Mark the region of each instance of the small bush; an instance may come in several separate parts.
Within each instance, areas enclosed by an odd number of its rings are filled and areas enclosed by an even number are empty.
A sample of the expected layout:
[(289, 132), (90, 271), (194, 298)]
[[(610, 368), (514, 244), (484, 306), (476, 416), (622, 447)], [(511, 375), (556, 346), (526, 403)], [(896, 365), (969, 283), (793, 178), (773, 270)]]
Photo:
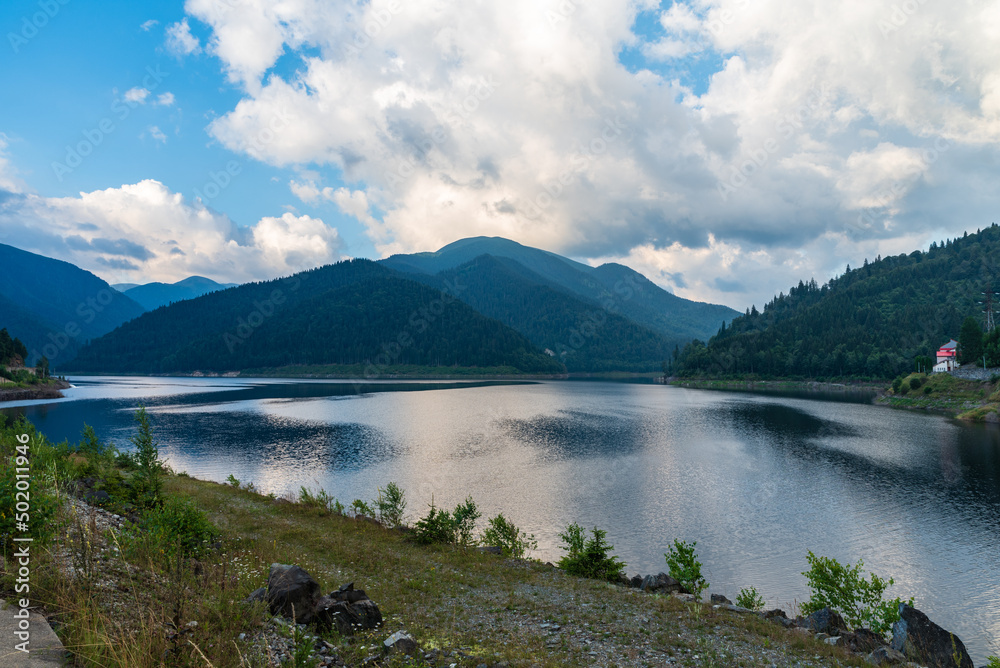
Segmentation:
[(932, 389), (934, 388), (929, 385), (928, 385), (924, 387), (924, 394), (927, 395), (931, 394), (934, 390)]
[(488, 521), (488, 526), (482, 534), (481, 542), (485, 545), (500, 548), (505, 557), (523, 558), (528, 550), (537, 549), (537, 542), (533, 534), (526, 534), (501, 513)]
[(903, 379), (902, 377), (898, 377), (893, 380), (892, 387), (893, 391), (897, 393), (899, 392)]
[(908, 381), (903, 381), (900, 386), (898, 393), (901, 395), (906, 395), (910, 389), (910, 385)]
[(225, 481), (234, 488), (239, 489), (241, 484), (240, 480), (230, 473)]
[(1000, 668), (1000, 657), (994, 656), (989, 656), (987, 659), (988, 663), (986, 668)]
[(568, 552), (558, 562), (558, 567), (573, 575), (616, 582), (624, 575), (625, 563), (618, 558), (609, 554), (614, 546), (606, 542), (606, 531), (593, 527), (591, 539), (586, 538), (586, 532), (579, 524), (571, 523), (564, 532), (558, 535), (565, 545), (562, 549)]
[[(810, 550), (807, 557), (811, 569), (803, 574), (807, 579), (811, 592), (810, 600), (803, 604), (802, 611), (806, 615), (826, 607), (837, 609), (851, 628), (864, 625), (876, 633), (886, 634), (894, 622), (899, 620), (899, 607), (901, 599), (882, 600), (885, 590), (894, 583), (894, 579), (883, 580), (871, 572), (868, 580), (862, 574), (863, 561), (859, 560), (855, 566), (841, 564), (835, 559), (815, 556)], [(906, 602), (912, 606), (913, 598)]]
[(765, 603), (764, 599), (755, 588), (756, 587), (752, 587), (741, 589), (736, 599), (736, 605), (750, 610), (757, 611), (763, 610)]
[(138, 526), (140, 544), (144, 543), (154, 554), (157, 550), (168, 557), (176, 555), (179, 551), (181, 556), (199, 556), (218, 538), (218, 532), (208, 519), (206, 514), (189, 501), (176, 497), (170, 497), (160, 507), (149, 510), (142, 518)]
[(359, 499), (355, 499), (351, 504), (350, 507), (353, 513), (354, 517), (362, 517), (375, 518), (376, 514), (369, 504)]
[(673, 545), (665, 556), (666, 562), (669, 568), (669, 575), (678, 581), (687, 590), (696, 597), (700, 597), (702, 592), (708, 588), (709, 584), (702, 575), (701, 570), (702, 564), (698, 561), (695, 551), (696, 542), (689, 543), (675, 539)]
[(473, 535), (475, 528), (475, 523), (481, 516), (471, 496), (468, 496), (464, 503), (457, 505), (451, 516), (454, 527), (454, 542), (463, 546), (468, 546), (475, 545), (476, 541)]
[(918, 376), (913, 376), (909, 381), (909, 386), (911, 390), (916, 390), (920, 388), (923, 382), (923, 380)]
[(395, 528), (402, 524), (406, 504), (405, 495), (402, 489), (397, 486), (395, 482), (389, 482), (384, 490), (378, 489), (379, 496), (375, 503), (378, 510), (378, 518), (381, 524), (388, 528)]
[(144, 406), (140, 405), (133, 419), (138, 425), (136, 434), (129, 439), (135, 447), (133, 457), (135, 466), (134, 483), (135, 501), (140, 507), (151, 508), (159, 504), (162, 486), (163, 463), (159, 457), (158, 443), (154, 440), (151, 426)]
[(449, 512), (440, 510), (435, 506), (432, 498), (428, 514), (416, 522), (415, 528), (415, 538), (417, 542), (422, 544), (445, 543), (454, 542), (454, 521)]

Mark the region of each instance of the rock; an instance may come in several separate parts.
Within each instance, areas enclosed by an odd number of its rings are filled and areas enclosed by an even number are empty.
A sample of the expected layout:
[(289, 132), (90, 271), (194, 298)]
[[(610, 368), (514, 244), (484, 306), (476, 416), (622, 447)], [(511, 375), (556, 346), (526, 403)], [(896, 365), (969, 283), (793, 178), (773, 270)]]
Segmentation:
[(841, 645), (853, 652), (861, 654), (867, 654), (880, 647), (886, 646), (887, 644), (881, 635), (864, 628), (858, 628), (852, 633), (846, 633), (842, 634), (842, 641)]
[(641, 575), (636, 575), (631, 578), (630, 582), (630, 586), (637, 589), (641, 587), (644, 579)]
[(715, 607), (737, 613), (744, 614), (751, 614), (755, 611), (743, 607), (731, 604), (717, 604)]
[(842, 636), (833, 636), (824, 639), (824, 642), (829, 645), (836, 646), (842, 643)]
[(687, 593), (678, 581), (664, 573), (659, 573), (657, 576), (649, 575), (644, 577), (639, 587), (643, 591), (654, 593), (662, 593), (666, 594), (675, 593)]
[(929, 668), (974, 668), (974, 664), (969, 656), (963, 643), (957, 636), (934, 623), (922, 612), (901, 602), (899, 610), (900, 620), (894, 623), (893, 630), (892, 648), (902, 653), (905, 657)]
[(285, 565), (276, 563), (271, 565), (270, 572), (268, 577), (266, 597), (272, 614), (294, 619), (299, 623), (310, 623), (315, 617), (314, 611), (319, 598), (320, 586), (310, 574), (297, 565)]
[(315, 616), (320, 626), (324, 628), (334, 627), (342, 635), (352, 635), (358, 631), (378, 628), (382, 623), (383, 619), (380, 611), (375, 603), (367, 598), (352, 603), (345, 600), (337, 600), (332, 594), (323, 597), (318, 601), (315, 610)]
[(840, 615), (829, 607), (813, 612), (813, 613), (802, 619), (796, 620), (796, 624), (815, 633), (826, 633), (832, 635), (839, 635), (839, 632), (848, 630), (846, 624)]
[(246, 600), (247, 603), (261, 602), (266, 600), (266, 589), (262, 587), (257, 589), (252, 592)]
[(868, 654), (865, 658), (866, 662), (875, 665), (886, 665), (901, 664), (906, 661), (905, 656), (900, 652), (890, 647), (879, 647)]
[(479, 552), (492, 554), (497, 555), (502, 555), (503, 553), (502, 548), (495, 546), (483, 546), (478, 548)]
[(696, 602), (697, 598), (691, 594), (683, 593), (674, 593), (671, 595), (675, 598), (684, 602)]
[(387, 638), (383, 643), (385, 650), (390, 653), (400, 653), (412, 656), (417, 650), (417, 644), (413, 638), (404, 631), (398, 631)]
[(112, 497), (104, 490), (88, 490), (84, 495), (83, 499), (86, 503), (97, 506), (101, 506), (110, 502)]
[(733, 605), (732, 601), (725, 596), (720, 594), (711, 594), (710, 599), (713, 604), (724, 604)]

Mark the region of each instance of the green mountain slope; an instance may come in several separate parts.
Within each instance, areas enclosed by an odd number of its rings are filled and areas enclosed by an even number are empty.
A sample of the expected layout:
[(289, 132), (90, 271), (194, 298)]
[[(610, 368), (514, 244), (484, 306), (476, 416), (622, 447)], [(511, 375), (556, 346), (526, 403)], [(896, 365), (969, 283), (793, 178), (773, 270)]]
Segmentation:
[(235, 284), (221, 284), (207, 278), (198, 276), (193, 276), (171, 284), (157, 282), (140, 285), (121, 286), (121, 290), (124, 294), (138, 303), (147, 310), (152, 310), (175, 302), (198, 297), (211, 292), (222, 290), (235, 286)]
[(433, 276), (415, 275), (417, 279), (439, 287), (451, 286), (459, 298), (482, 314), (500, 321), (526, 336), (538, 348), (552, 350), (571, 372), (625, 371), (643, 371), (658, 370), (672, 347), (661, 335), (612, 311), (617, 304), (609, 303), (607, 309), (556, 288), (543, 278), (512, 259), (483, 255), (454, 269), (443, 271)]
[(725, 306), (694, 302), (672, 295), (633, 270), (618, 264), (608, 264), (593, 268), (553, 253), (525, 246), (506, 239), (493, 237), (475, 237), (456, 241), (435, 252), (391, 256), (379, 262), (403, 272), (432, 275), (458, 267), (483, 255), (514, 260), (542, 279), (551, 287), (596, 305), (612, 302), (618, 312), (671, 341), (688, 341), (694, 338), (706, 338), (717, 331), (722, 323), (730, 320), (739, 313)]
[(563, 365), (534, 348), (525, 337), (435, 289), (401, 277), (397, 272), (367, 260), (353, 260), (323, 267), (278, 280), (248, 284), (163, 307), (134, 320), (82, 350), (73, 365), (77, 371), (155, 373), (188, 372), (197, 370), (221, 372), (290, 365), (370, 365), (373, 373), (392, 365), (495, 367), (508, 366), (530, 373), (560, 373)]
[(32, 364), (42, 355), (46, 355), (54, 368), (71, 360), (83, 343), (111, 331), (121, 324), (141, 314), (144, 310), (140, 305), (117, 291), (100, 278), (69, 263), (26, 252), (0, 243), (0, 327), (6, 327), (11, 335), (22, 340), (29, 350), (28, 364)]
[(751, 310), (705, 344), (697, 340), (685, 348), (673, 365), (679, 376), (729, 376), (752, 373), (767, 376), (813, 377), (818, 378), (843, 376), (889, 378), (912, 369), (916, 355), (932, 356), (938, 347), (958, 335), (964, 317), (982, 315), (981, 294), (988, 286), (1000, 287), (1000, 228), (996, 224), (984, 230), (922, 251), (867, 262), (820, 287), (814, 282), (802, 283), (768, 303), (762, 312)]

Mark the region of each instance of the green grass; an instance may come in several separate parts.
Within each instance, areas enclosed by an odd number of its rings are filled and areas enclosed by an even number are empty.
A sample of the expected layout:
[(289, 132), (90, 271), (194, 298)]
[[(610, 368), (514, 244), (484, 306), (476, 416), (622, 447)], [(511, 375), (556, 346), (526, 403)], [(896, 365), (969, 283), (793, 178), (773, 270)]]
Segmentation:
[[(902, 379), (898, 390), (889, 389), (879, 401), (892, 407), (927, 410), (940, 412), (970, 421), (985, 421), (992, 413), (995, 420), (1000, 409), (1000, 383), (992, 383), (961, 379), (945, 373), (939, 373), (930, 375), (913, 373)], [(919, 386), (915, 389), (910, 388), (915, 379)]]

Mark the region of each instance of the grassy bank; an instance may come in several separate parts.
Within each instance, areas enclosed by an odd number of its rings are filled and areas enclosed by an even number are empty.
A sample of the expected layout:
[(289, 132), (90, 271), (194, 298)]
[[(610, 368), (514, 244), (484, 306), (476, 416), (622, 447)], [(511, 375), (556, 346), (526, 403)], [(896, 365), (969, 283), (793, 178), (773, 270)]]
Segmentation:
[(768, 380), (712, 379), (701, 379), (667, 378), (666, 384), (697, 389), (705, 389), (735, 391), (766, 392), (796, 392), (839, 393), (878, 392), (884, 389), (883, 385), (868, 381), (832, 382), (784, 379)]
[(52, 378), (39, 379), (31, 375), (31, 379), (15, 381), (0, 377), (0, 403), (14, 401), (61, 398), (64, 396), (61, 391), (70, 387), (69, 383), (64, 380)]
[[(19, 443), (30, 443), (32, 478), (32, 602), (43, 607), (77, 665), (140, 668), (156, 666), (315, 666), (314, 648), (320, 646), (341, 665), (361, 666), (390, 633), (405, 628), (422, 648), (416, 658), (389, 657), (380, 665), (505, 666), (841, 666), (864, 666), (857, 656), (759, 617), (574, 576), (538, 561), (510, 559), (454, 544), (419, 545), (412, 528), (389, 529), (370, 519), (354, 517), (318, 494), (303, 494), (296, 500), (262, 495), (232, 479), (226, 486), (160, 470), (149, 425), (140, 419), (134, 442), (137, 454), (124, 455), (86, 430), (80, 444), (52, 444), (25, 422), (0, 428), (4, 480)], [(324, 593), (352, 581), (378, 604), (387, 623), (380, 629), (345, 638), (331, 632), (314, 637), (269, 617), (263, 603), (245, 603), (251, 592), (265, 583), (270, 563), (297, 563), (318, 579)], [(5, 513), (0, 518), (4, 555), (0, 594), (11, 599), (15, 578), (9, 538), (19, 531)], [(74, 500), (70, 492), (107, 493), (101, 503), (118, 514), (101, 513)], [(287, 635), (285, 658), (273, 651), (269, 636)], [(410, 508), (408, 519), (426, 514), (426, 507)]]
[(879, 399), (879, 403), (895, 407), (938, 412), (962, 419), (980, 422), (1000, 422), (1000, 382), (988, 382), (960, 379), (945, 373), (928, 375), (914, 373), (907, 376), (896, 379), (893, 384)]

